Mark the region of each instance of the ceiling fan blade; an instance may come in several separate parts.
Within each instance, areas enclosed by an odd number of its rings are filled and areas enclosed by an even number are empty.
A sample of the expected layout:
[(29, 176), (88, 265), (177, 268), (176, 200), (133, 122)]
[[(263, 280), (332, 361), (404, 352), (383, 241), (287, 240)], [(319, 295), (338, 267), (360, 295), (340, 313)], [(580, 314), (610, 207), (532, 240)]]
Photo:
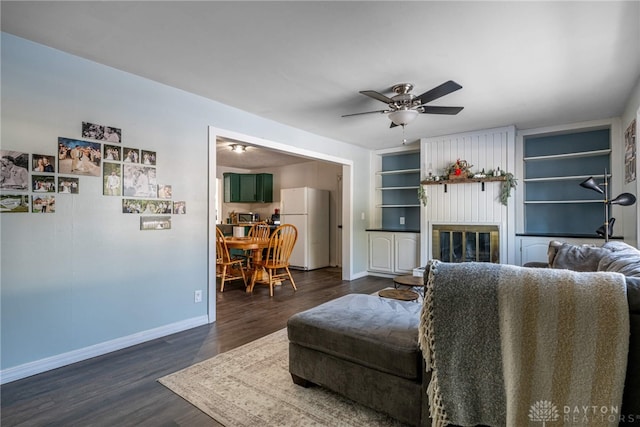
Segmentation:
[(423, 113), (431, 114), (435, 114), (454, 115), (459, 113), (465, 107), (457, 107), (435, 106), (424, 106), (419, 107), (419, 109)]
[(417, 101), (419, 99), (421, 104), (425, 104), (462, 88), (462, 86), (455, 82), (450, 80), (426, 92), (421, 95), (416, 97)]
[(395, 102), (390, 98), (378, 92), (371, 90), (366, 90), (364, 91), (360, 91), (359, 93), (370, 97), (388, 104)]
[(378, 110), (376, 111), (372, 111), (356, 113), (343, 115), (340, 117), (347, 117), (360, 115), (376, 113), (387, 113), (390, 111), (386, 110)]

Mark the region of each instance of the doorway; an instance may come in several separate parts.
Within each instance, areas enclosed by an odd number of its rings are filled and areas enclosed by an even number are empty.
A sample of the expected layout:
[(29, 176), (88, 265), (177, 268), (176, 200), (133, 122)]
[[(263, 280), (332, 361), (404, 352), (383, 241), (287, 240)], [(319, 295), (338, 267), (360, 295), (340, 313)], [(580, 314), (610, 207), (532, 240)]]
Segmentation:
[(213, 127), (209, 127), (209, 191), (208, 250), (209, 254), (208, 283), (208, 299), (207, 297), (209, 322), (215, 321), (216, 271), (215, 260), (215, 241), (211, 236), (215, 235), (216, 219), (218, 208), (216, 201), (223, 198), (216, 182), (217, 176), (217, 153), (216, 146), (218, 139), (240, 141), (251, 146), (264, 148), (276, 152), (334, 164), (342, 166), (342, 175), (338, 174), (338, 190), (336, 196), (336, 216), (334, 223), (336, 227), (336, 262), (341, 267), (343, 280), (353, 280), (353, 267), (351, 257), (353, 244), (352, 239), (352, 211), (351, 206), (353, 162), (351, 160), (338, 157), (305, 149)]

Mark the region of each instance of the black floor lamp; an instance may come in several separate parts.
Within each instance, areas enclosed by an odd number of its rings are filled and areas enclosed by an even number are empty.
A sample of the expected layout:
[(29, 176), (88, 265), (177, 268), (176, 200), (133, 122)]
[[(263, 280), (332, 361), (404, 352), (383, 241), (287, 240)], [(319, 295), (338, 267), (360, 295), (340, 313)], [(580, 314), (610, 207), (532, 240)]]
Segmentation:
[[(609, 238), (613, 233), (613, 226), (615, 222), (615, 218), (609, 218), (609, 205), (616, 204), (623, 206), (628, 206), (633, 205), (636, 201), (636, 197), (630, 193), (622, 193), (615, 198), (610, 200), (609, 198), (608, 179), (608, 175), (605, 168), (604, 178), (604, 182), (600, 185), (596, 183), (593, 177), (591, 177), (580, 183), (580, 186), (593, 190), (604, 195), (604, 201), (603, 199), (605, 214), (605, 221), (603, 225), (596, 230), (597, 234), (604, 237), (606, 242), (608, 242)], [(603, 186), (604, 190), (600, 187)]]

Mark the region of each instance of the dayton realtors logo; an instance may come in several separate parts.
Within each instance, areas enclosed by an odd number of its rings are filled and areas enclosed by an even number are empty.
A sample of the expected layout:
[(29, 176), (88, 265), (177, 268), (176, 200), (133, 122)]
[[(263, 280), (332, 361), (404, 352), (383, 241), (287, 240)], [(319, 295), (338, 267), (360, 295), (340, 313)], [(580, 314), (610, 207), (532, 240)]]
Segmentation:
[(558, 409), (551, 401), (542, 400), (534, 403), (530, 408), (528, 416), (532, 422), (542, 422), (542, 426), (545, 427), (548, 422), (560, 421), (566, 424), (575, 425), (588, 425), (592, 423), (600, 425), (604, 423), (632, 422), (636, 422), (640, 421), (639, 415), (620, 415), (618, 406), (563, 406), (561, 415)]
[(559, 413), (556, 406), (552, 402), (544, 400), (546, 401), (538, 401), (530, 407), (529, 414), (529, 420), (537, 422), (542, 422), (543, 427), (546, 427), (546, 422), (553, 421), (557, 421), (560, 417)]

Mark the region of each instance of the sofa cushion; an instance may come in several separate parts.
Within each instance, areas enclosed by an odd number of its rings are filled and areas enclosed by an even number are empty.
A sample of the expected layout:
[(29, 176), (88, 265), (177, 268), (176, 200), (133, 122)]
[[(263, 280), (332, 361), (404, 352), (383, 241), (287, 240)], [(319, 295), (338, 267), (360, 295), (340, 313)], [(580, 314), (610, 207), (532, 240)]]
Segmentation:
[(606, 248), (589, 245), (576, 245), (565, 243), (556, 250), (551, 267), (559, 269), (567, 269), (575, 271), (586, 271), (593, 272), (598, 270), (598, 266), (601, 259), (605, 254), (610, 254), (610, 250)]
[(622, 242), (608, 242), (602, 247), (610, 251), (609, 253), (603, 256), (598, 265), (598, 271), (617, 272), (623, 274), (628, 277), (640, 277), (640, 251), (633, 247)]
[(422, 355), (418, 346), (418, 329), (421, 303), (400, 301), (370, 295), (350, 294), (328, 302), (292, 316), (288, 321), (288, 337), (291, 342), (369, 367), (383, 372), (418, 381), (422, 375)]

